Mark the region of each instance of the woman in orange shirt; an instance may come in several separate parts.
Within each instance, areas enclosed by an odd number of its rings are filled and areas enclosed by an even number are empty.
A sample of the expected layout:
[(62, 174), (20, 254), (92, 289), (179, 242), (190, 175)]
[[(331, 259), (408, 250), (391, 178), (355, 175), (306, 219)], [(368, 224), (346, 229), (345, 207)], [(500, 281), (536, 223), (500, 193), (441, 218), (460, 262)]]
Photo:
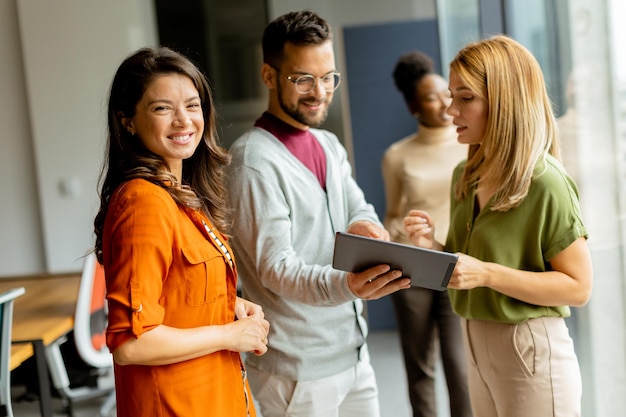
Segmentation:
[(265, 353), (269, 326), (260, 306), (237, 297), (235, 260), (223, 231), (227, 228), (223, 169), (230, 161), (229, 155), (217, 143), (214, 108), (207, 80), (194, 64), (183, 56), (167, 48), (152, 49), (144, 48), (129, 56), (118, 68), (111, 87), (108, 109), (108, 150), (102, 175), (101, 206), (94, 223), (96, 236), (95, 252), (105, 269), (109, 315), (106, 344), (113, 353), (118, 417), (163, 416), (256, 416), (239, 352)]

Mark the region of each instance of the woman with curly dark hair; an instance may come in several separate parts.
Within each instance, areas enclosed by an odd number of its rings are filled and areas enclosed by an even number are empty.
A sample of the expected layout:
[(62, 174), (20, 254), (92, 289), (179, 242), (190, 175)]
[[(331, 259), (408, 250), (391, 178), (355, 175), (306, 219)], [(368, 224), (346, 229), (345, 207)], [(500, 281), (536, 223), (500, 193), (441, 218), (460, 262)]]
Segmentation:
[[(446, 112), (451, 101), (447, 81), (435, 71), (433, 60), (421, 51), (412, 51), (402, 55), (398, 60), (393, 71), (393, 77), (396, 87), (402, 94), (408, 110), (417, 120), (417, 131), (391, 145), (385, 152), (382, 162), (382, 172), (385, 186), (386, 204), (385, 226), (389, 232), (391, 240), (406, 244), (412, 243), (404, 230), (403, 219), (412, 208), (428, 211), (438, 225), (437, 238), (444, 240), (447, 233), (450, 203), (449, 190), (454, 167), (467, 156), (467, 146), (458, 143), (456, 131), (451, 118)], [(392, 297), (403, 353), (410, 399), (414, 417), (435, 417), (437, 413), (435, 386), (436, 364), (439, 356), (445, 373), (451, 417), (471, 417), (467, 380), (467, 368), (463, 350), (460, 320), (453, 312), (447, 292), (413, 286), (409, 290), (392, 293)]]

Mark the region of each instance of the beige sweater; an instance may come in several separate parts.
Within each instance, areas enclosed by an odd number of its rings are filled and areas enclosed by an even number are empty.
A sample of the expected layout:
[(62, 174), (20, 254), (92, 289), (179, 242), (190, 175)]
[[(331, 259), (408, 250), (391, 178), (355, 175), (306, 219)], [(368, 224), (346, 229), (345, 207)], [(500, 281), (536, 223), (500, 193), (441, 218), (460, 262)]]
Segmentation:
[(386, 213), (384, 223), (393, 241), (404, 243), (410, 243), (404, 231), (402, 221), (410, 209), (426, 210), (432, 217), (435, 223), (435, 239), (444, 245), (449, 224), (449, 213), (450, 183), (454, 167), (467, 156), (467, 146), (458, 143), (455, 127), (432, 128), (419, 125), (419, 132), (393, 143), (385, 152), (382, 163), (382, 173), (385, 187), (386, 203)]

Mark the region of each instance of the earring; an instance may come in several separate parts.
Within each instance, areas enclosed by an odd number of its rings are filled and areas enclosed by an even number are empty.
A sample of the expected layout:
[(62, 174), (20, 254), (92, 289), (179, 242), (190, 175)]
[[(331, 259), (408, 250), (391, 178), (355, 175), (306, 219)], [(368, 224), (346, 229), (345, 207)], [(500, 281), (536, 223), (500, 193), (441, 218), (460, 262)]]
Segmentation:
[(419, 114), (418, 112), (414, 112), (413, 114), (414, 118), (419, 119)]

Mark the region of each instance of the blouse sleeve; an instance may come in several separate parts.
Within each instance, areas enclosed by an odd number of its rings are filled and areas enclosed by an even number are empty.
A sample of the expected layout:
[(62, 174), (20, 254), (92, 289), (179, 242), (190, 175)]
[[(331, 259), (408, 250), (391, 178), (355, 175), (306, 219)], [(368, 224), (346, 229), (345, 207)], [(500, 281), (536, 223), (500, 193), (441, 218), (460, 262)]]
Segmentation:
[(167, 192), (143, 180), (143, 184), (129, 183), (112, 198), (105, 223), (103, 238), (103, 250), (107, 287), (107, 295), (109, 310), (109, 322), (107, 332), (107, 344), (112, 352), (132, 337), (138, 337), (162, 323), (164, 316), (164, 308), (159, 304), (164, 280), (172, 260), (172, 247), (176, 205)]
[(536, 206), (543, 204), (545, 215), (543, 233), (541, 237), (545, 258), (547, 262), (570, 245), (581, 236), (587, 238), (588, 234), (583, 222), (579, 203), (578, 190), (573, 180), (559, 167), (555, 167), (537, 180), (538, 186), (543, 188), (543, 201), (537, 203)]

